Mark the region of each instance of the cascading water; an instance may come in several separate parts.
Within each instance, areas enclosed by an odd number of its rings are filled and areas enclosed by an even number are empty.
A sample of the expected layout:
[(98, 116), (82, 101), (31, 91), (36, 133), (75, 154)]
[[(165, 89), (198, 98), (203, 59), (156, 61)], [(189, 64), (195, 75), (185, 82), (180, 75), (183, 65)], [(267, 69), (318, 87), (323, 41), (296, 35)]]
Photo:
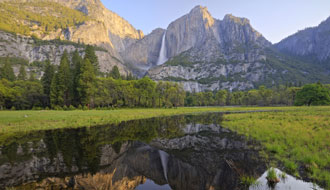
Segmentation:
[(168, 173), (168, 154), (166, 152), (159, 150), (158, 150), (161, 161), (162, 166), (163, 168), (164, 176), (167, 182), (168, 182), (167, 171)]
[(167, 57), (166, 41), (166, 31), (165, 31), (162, 38), (162, 42), (160, 51), (159, 56), (157, 63), (157, 65), (161, 65), (167, 61), (168, 60)]

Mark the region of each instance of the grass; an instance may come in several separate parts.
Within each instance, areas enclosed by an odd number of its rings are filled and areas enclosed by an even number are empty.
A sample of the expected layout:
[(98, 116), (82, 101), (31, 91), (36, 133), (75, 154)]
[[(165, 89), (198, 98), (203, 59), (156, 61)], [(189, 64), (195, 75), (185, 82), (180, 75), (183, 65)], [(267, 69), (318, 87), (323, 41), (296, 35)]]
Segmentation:
[[(72, 128), (117, 123), (124, 121), (164, 116), (168, 116), (182, 114), (191, 114), (205, 112), (233, 112), (233, 114), (224, 115), (223, 126), (255, 140), (259, 141), (264, 148), (263, 155), (270, 159), (280, 161), (285, 171), (292, 175), (305, 177), (311, 179), (327, 189), (330, 189), (330, 106), (326, 107), (220, 107), (204, 107), (188, 108), (166, 109), (124, 109), (113, 110), (67, 111), (0, 111), (0, 142), (6, 142), (6, 139), (21, 132), (31, 132), (39, 130), (55, 129), (60, 128)], [(234, 112), (249, 111), (254, 111), (256, 110), (282, 110), (282, 112), (270, 112), (236, 113)], [(243, 179), (244, 183), (251, 183), (251, 179)]]
[(278, 179), (276, 172), (274, 168), (270, 168), (267, 172), (267, 179), (270, 181), (277, 181)]
[(256, 186), (260, 185), (259, 184), (256, 178), (252, 176), (243, 176), (240, 178), (241, 184), (245, 187)]
[[(93, 126), (118, 123), (125, 121), (140, 119), (145, 119), (155, 117), (169, 116), (183, 114), (191, 114), (205, 112), (226, 112), (262, 110), (273, 110), (280, 109), (276, 107), (261, 108), (255, 107), (199, 107), (189, 108), (168, 109), (144, 109), (140, 108), (132, 109), (102, 110), (94, 110), (84, 111), (80, 110), (70, 111), (48, 111), (44, 110), (40, 111), (0, 111), (0, 145), (6, 144), (7, 140), (12, 138), (19, 139), (21, 135), (34, 132), (34, 131), (64, 128), (92, 127)], [(281, 109), (293, 109), (291, 108), (280, 108)]]
[(285, 170), (292, 175), (309, 178), (323, 186), (330, 189), (330, 107), (300, 107), (302, 108), (287, 109), (283, 112), (262, 112), (246, 114), (229, 114), (224, 116), (223, 126), (246, 136), (251, 139), (258, 140), (265, 148), (263, 154), (280, 161), (283, 165)]
[(251, 107), (197, 107), (193, 108), (155, 109), (145, 109), (141, 108), (131, 109), (103, 110), (94, 110), (84, 111), (80, 110), (70, 111), (48, 111), (44, 110), (40, 111), (0, 111), (0, 135), (15, 132), (27, 132), (37, 130), (43, 130), (63, 128), (73, 128), (118, 123), (124, 121), (164, 116), (168, 116), (182, 114), (189, 114), (205, 112), (221, 112), (242, 111), (265, 110), (275, 110), (280, 108), (272, 107), (265, 108)]

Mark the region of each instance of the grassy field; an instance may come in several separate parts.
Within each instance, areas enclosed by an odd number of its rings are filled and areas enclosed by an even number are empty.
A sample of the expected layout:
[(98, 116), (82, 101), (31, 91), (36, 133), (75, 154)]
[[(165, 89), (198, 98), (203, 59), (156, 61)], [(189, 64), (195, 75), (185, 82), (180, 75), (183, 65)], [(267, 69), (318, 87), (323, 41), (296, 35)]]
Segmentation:
[[(330, 107), (227, 107), (201, 107), (199, 108), (156, 109), (124, 109), (101, 111), (96, 110), (82, 111), (0, 111), (0, 142), (5, 142), (6, 139), (20, 132), (31, 132), (39, 130), (55, 129), (60, 128), (72, 128), (117, 123), (130, 120), (182, 114), (190, 114), (206, 112), (233, 112), (224, 116), (223, 126), (258, 141), (266, 148), (262, 153), (266, 156), (274, 160), (279, 160), (288, 173), (298, 176), (307, 177), (322, 185), (328, 189), (330, 188)], [(281, 112), (234, 113), (244, 111), (260, 111), (258, 110), (269, 111), (277, 110)]]
[(265, 156), (269, 156), (281, 161), (286, 171), (291, 174), (309, 178), (330, 190), (330, 107), (303, 107), (292, 110), (287, 110), (283, 112), (271, 112), (240, 114), (229, 114), (224, 116), (223, 126), (246, 136), (252, 139), (258, 140), (265, 148)]
[(15, 132), (27, 132), (35, 130), (44, 130), (62, 128), (71, 128), (109, 124), (130, 120), (141, 119), (164, 116), (168, 116), (182, 114), (187, 114), (207, 112), (215, 112), (222, 111), (224, 112), (239, 111), (268, 110), (273, 110), (294, 109), (287, 107), (288, 108), (268, 107), (263, 108), (253, 107), (198, 107), (194, 108), (153, 109), (129, 109), (107, 110), (95, 110), (83, 111), (79, 110), (73, 111), (0, 111), (0, 135), (3, 134)]

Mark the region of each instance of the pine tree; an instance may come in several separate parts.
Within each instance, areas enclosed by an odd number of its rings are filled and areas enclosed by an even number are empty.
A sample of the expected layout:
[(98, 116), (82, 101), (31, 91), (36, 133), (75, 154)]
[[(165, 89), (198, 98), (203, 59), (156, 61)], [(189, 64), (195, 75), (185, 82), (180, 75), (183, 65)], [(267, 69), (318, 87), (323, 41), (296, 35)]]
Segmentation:
[(83, 105), (89, 105), (93, 107), (94, 101), (93, 97), (95, 89), (95, 81), (96, 79), (93, 65), (90, 63), (89, 59), (85, 59), (81, 69), (81, 75), (80, 75), (78, 91), (81, 98), (81, 101)]
[(29, 80), (29, 81), (33, 81), (31, 82), (36, 81), (35, 74), (35, 73), (31, 71), (30, 73)]
[(72, 65), (73, 83), (73, 101), (74, 105), (78, 106), (80, 103), (80, 98), (78, 90), (79, 84), (79, 80), (81, 72), (81, 68), (83, 60), (82, 59), (79, 54), (77, 50), (73, 53), (72, 60)]
[(134, 80), (134, 78), (132, 74), (130, 73), (129, 73), (126, 78), (126, 80)]
[(10, 81), (14, 81), (16, 78), (16, 76), (15, 75), (12, 67), (8, 60), (6, 60), (5, 64), (2, 69), (1, 78), (4, 78)]
[(97, 75), (99, 71), (99, 64), (98, 57), (96, 55), (94, 47), (90, 45), (87, 45), (86, 49), (85, 50), (85, 55), (84, 59), (88, 59), (90, 62), (94, 67), (94, 73)]
[(110, 74), (110, 76), (114, 79), (120, 79), (121, 77), (119, 70), (117, 66), (114, 66), (111, 71)]
[(53, 65), (51, 64), (49, 60), (47, 60), (46, 63), (44, 74), (42, 77), (41, 81), (43, 86), (43, 91), (44, 93), (47, 97), (47, 103), (49, 106), (50, 102), (50, 93), (52, 81), (54, 77), (55, 73), (55, 69)]
[(71, 104), (72, 96), (72, 76), (70, 68), (70, 64), (67, 51), (65, 51), (62, 56), (61, 59), (61, 61), (59, 67), (58, 75), (60, 78), (59, 80), (60, 84), (63, 88), (63, 93), (62, 95), (64, 102), (65, 105), (68, 106)]
[(72, 78), (69, 61), (67, 52), (65, 51), (61, 58), (61, 61), (59, 66), (58, 71), (54, 76), (51, 85), (50, 98), (52, 106), (56, 105), (60, 106), (64, 106), (64, 105), (68, 106), (71, 104), (72, 96)]
[(50, 99), (51, 105), (54, 109), (55, 106), (62, 106), (64, 103), (63, 96), (64, 92), (62, 87), (61, 84), (62, 83), (58, 72), (54, 74), (51, 84), (50, 89)]
[(27, 72), (26, 74), (25, 66), (23, 65), (21, 65), (18, 76), (18, 80), (26, 80), (27, 78)]

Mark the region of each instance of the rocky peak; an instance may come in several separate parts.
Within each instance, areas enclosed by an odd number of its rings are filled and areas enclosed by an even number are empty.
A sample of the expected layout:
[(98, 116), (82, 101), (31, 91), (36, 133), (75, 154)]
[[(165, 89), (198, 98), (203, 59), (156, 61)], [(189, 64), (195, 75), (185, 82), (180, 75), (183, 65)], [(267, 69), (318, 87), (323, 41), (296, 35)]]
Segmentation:
[(236, 17), (231, 14), (227, 14), (221, 22), (220, 24), (222, 41), (231, 46), (236, 45), (240, 46), (245, 45), (253, 45), (255, 44), (262, 47), (267, 47), (271, 46), (271, 43), (267, 40), (257, 31), (252, 27), (249, 20), (245, 18)]
[(188, 17), (197, 18), (202, 18), (205, 24), (205, 27), (208, 28), (214, 25), (214, 21), (215, 22), (213, 18), (209, 12), (208, 11), (207, 7), (204, 7), (199, 5), (195, 7), (189, 12)]
[(330, 50), (329, 48), (330, 40), (329, 36), (330, 32), (330, 17), (324, 21), (317, 26), (318, 27), (313, 27), (307, 28), (296, 33), (282, 40), (282, 41), (275, 45), (276, 48), (283, 52), (295, 55), (296, 56), (303, 56), (314, 59), (318, 59), (321, 62), (327, 62), (330, 58)]
[(225, 16), (223, 20), (225, 22), (232, 22), (236, 24), (245, 25), (250, 25), (250, 23), (249, 19), (245, 18), (242, 18), (234, 16), (232, 14), (229, 14), (225, 15)]

